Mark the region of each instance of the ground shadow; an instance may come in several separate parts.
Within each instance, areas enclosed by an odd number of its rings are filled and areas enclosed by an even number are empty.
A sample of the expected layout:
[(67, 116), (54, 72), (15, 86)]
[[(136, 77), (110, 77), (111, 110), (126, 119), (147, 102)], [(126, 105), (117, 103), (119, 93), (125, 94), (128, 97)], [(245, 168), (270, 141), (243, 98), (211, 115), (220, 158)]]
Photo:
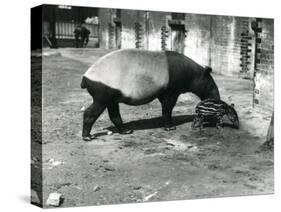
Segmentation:
[[(203, 126), (203, 128), (209, 127), (210, 128), (216, 128), (217, 127), (217, 123), (215, 122), (207, 122), (209, 123), (204, 123)], [(240, 129), (236, 127), (232, 124), (228, 123), (223, 123), (222, 126), (223, 128), (226, 127), (234, 129)], [(198, 126), (197, 126), (198, 128), (200, 127)]]
[[(154, 118), (146, 119), (142, 119), (134, 121), (129, 122), (124, 124), (126, 128), (134, 130), (140, 130), (151, 129), (160, 128), (164, 126), (164, 124), (162, 120), (162, 117), (156, 117)], [(179, 116), (173, 116), (173, 124), (174, 126), (178, 126), (189, 122), (192, 122), (195, 116), (196, 115), (181, 115)], [(112, 126), (107, 128), (105, 129), (107, 129), (114, 132), (117, 132), (116, 128)]]

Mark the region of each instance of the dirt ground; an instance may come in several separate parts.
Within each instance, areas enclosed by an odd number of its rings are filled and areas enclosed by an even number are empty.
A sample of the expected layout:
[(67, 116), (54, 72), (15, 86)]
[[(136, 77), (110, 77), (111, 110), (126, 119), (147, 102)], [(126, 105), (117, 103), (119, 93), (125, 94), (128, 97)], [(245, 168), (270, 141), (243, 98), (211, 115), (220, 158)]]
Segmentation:
[[(43, 197), (39, 196), (46, 208), (46, 200), (51, 192), (57, 192), (63, 195), (62, 207), (156, 201), (176, 200), (244, 195), (269, 194), (274, 193), (273, 153), (269, 151), (261, 151), (260, 146), (265, 140), (271, 114), (256, 112), (252, 107), (252, 82), (248, 80), (236, 79), (219, 75), (213, 75), (218, 85), (222, 99), (229, 103), (234, 103), (240, 119), (240, 130), (225, 126), (222, 131), (212, 127), (207, 127), (201, 132), (190, 127), (194, 116), (194, 108), (200, 99), (190, 94), (181, 95), (173, 112), (174, 122), (177, 126), (176, 131), (165, 132), (161, 126), (161, 110), (160, 103), (156, 100), (147, 105), (135, 106), (120, 105), (122, 118), (129, 128), (134, 129), (134, 133), (129, 135), (121, 135), (116, 132), (105, 111), (94, 125), (93, 131), (98, 137), (91, 142), (84, 142), (81, 138), (82, 114), (81, 108), (91, 104), (91, 98), (88, 93), (80, 88), (81, 76), (93, 62), (109, 51), (104, 50), (84, 49), (61, 49), (57, 50), (61, 55), (47, 55), (50, 50), (46, 49), (43, 58), (43, 144), (33, 142), (32, 147), (39, 152), (34, 151), (32, 157), (32, 167), (33, 173), (40, 175), (40, 160), (39, 148), (43, 148), (42, 156), (43, 168)], [(40, 177), (32, 182), (33, 187), (40, 184)], [(112, 135), (108, 134), (110, 130), (114, 132)]]

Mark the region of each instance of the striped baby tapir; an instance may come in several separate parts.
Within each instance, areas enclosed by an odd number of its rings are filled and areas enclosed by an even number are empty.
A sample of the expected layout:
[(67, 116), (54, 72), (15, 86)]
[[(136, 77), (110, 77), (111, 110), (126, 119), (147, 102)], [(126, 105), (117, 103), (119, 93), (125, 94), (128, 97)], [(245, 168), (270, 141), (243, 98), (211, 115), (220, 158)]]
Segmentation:
[(130, 105), (140, 105), (148, 103), (157, 98), (160, 102), (162, 107), (162, 114), (165, 130), (172, 130), (176, 128), (172, 125), (172, 111), (180, 94), (188, 92), (194, 93), (202, 100), (207, 98), (220, 99), (220, 95), (217, 86), (210, 73), (212, 69), (209, 67), (203, 67), (184, 55), (171, 51), (153, 51), (133, 49), (115, 50), (114, 51), (102, 57), (88, 69), (82, 78), (81, 84), (81, 88), (86, 88), (88, 92), (93, 98), (93, 103), (84, 111), (82, 136), (85, 141), (89, 141), (95, 137), (90, 134), (93, 125), (102, 112), (107, 108), (110, 119), (121, 134), (125, 134), (132, 133), (132, 130), (125, 128), (120, 115), (119, 107), (119, 103), (124, 103)]
[(223, 127), (223, 117), (226, 115), (231, 122), (233, 127), (237, 129), (239, 128), (239, 119), (236, 111), (234, 107), (234, 104), (229, 105), (223, 101), (222, 100), (212, 99), (208, 98), (198, 103), (198, 104), (195, 109), (196, 115), (193, 121), (192, 127), (194, 128), (198, 127), (201, 129), (203, 128), (205, 123), (208, 124), (215, 124), (217, 128)]

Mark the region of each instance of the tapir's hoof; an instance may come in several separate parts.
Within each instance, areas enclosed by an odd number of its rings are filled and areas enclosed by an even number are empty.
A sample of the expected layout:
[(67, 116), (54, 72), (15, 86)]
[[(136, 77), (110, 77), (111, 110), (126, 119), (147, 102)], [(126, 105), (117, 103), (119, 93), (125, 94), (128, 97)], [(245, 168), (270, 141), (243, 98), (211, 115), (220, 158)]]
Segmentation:
[(84, 141), (88, 142), (94, 139), (96, 137), (93, 135), (89, 135), (91, 136), (86, 136), (82, 138)]
[(164, 130), (167, 131), (171, 131), (176, 129), (176, 127), (174, 126), (170, 127), (165, 127)]
[(133, 130), (123, 130), (118, 133), (122, 134), (132, 134), (133, 132)]

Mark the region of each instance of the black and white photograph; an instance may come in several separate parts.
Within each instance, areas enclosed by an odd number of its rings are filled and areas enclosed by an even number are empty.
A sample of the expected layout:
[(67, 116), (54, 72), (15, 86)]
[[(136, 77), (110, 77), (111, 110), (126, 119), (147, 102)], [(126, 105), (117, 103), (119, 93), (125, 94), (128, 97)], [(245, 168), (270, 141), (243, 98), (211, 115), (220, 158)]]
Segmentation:
[(44, 4), (30, 9), (31, 17), (31, 182), (31, 203), (44, 208), (89, 206), (214, 198), (274, 194), (274, 18), (245, 16), (187, 13), (171, 11), (160, 11), (148, 10), (48, 4)]

